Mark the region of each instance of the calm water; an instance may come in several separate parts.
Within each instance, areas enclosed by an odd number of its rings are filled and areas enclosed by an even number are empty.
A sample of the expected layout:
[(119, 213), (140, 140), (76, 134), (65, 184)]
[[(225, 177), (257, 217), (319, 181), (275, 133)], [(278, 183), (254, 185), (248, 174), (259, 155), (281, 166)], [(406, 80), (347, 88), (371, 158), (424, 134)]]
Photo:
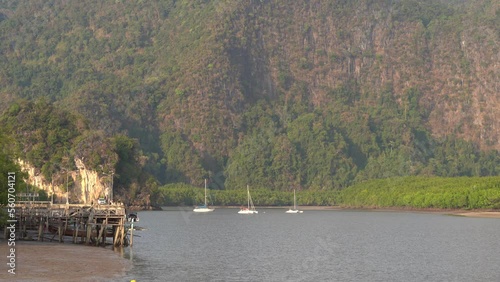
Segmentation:
[(238, 215), (236, 209), (219, 209), (207, 214), (196, 214), (187, 209), (178, 209), (173, 211), (141, 212), (139, 225), (147, 230), (135, 231), (134, 247), (125, 249), (124, 257), (133, 261), (134, 266), (124, 279), (142, 281), (468, 281), (500, 281), (500, 219), (469, 218), (435, 214), (394, 212), (338, 211), (306, 211), (302, 214), (284, 214), (285, 209), (259, 209), (259, 215)]

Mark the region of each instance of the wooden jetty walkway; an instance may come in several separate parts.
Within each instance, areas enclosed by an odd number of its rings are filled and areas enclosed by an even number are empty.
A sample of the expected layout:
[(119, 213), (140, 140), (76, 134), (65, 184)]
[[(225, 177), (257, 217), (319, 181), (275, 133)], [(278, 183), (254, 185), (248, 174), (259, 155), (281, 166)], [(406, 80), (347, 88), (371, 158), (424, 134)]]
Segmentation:
[(46, 240), (63, 242), (71, 238), (72, 243), (80, 243), (90, 245), (103, 246), (107, 244), (106, 239), (111, 237), (113, 246), (126, 246), (130, 244), (127, 235), (131, 226), (128, 222), (125, 207), (121, 204), (88, 205), (78, 204), (53, 204), (48, 201), (17, 201), (15, 207), (17, 221), (16, 225), (16, 237), (20, 240), (32, 240), (36, 237), (38, 241), (42, 241)]

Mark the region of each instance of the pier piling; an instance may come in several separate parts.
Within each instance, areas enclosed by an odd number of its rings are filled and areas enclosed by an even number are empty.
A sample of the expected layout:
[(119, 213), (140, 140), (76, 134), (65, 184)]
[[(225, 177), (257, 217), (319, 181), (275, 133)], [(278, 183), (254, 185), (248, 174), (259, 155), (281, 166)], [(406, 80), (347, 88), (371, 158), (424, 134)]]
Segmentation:
[[(59, 242), (65, 242), (65, 236), (71, 243), (84, 243), (88, 245), (93, 244), (97, 246), (104, 246), (111, 243), (115, 246), (125, 246), (128, 240), (126, 240), (127, 230), (132, 227), (127, 226), (127, 220), (125, 208), (122, 204), (102, 205), (58, 204), (53, 204), (47, 201), (27, 201), (16, 203), (17, 230), (19, 230), (17, 237), (21, 240), (36, 237), (36, 240), (43, 241), (46, 233), (53, 234), (45, 238), (51, 241), (56, 237)], [(112, 242), (108, 243), (106, 238), (111, 238)]]

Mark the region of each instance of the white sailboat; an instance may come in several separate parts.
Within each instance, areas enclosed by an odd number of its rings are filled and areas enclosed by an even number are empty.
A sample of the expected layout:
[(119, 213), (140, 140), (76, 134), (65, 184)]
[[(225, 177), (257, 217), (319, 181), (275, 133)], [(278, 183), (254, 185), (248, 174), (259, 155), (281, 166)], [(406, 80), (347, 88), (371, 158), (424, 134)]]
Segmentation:
[(294, 191), (294, 205), (293, 209), (290, 208), (289, 210), (284, 213), (292, 214), (303, 213), (303, 211), (298, 210), (296, 205), (296, 201), (295, 188)]
[(249, 191), (249, 187), (247, 184), (247, 207), (242, 207), (238, 213), (239, 214), (258, 214), (258, 211), (256, 210), (250, 195)]
[(205, 178), (205, 190), (204, 205), (198, 206), (193, 209), (193, 212), (204, 213), (209, 212), (213, 212), (214, 210), (207, 207), (207, 182)]

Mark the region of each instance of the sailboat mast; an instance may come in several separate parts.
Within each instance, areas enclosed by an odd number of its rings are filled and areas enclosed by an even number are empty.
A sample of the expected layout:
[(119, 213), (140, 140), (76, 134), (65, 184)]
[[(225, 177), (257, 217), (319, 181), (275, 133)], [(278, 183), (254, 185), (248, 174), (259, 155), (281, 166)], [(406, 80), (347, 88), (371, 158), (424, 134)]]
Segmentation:
[(249, 187), (247, 184), (247, 207), (249, 211), (250, 209), (250, 196), (249, 191)]
[(296, 210), (297, 209), (296, 206), (296, 201), (295, 188), (294, 191), (294, 209)]

